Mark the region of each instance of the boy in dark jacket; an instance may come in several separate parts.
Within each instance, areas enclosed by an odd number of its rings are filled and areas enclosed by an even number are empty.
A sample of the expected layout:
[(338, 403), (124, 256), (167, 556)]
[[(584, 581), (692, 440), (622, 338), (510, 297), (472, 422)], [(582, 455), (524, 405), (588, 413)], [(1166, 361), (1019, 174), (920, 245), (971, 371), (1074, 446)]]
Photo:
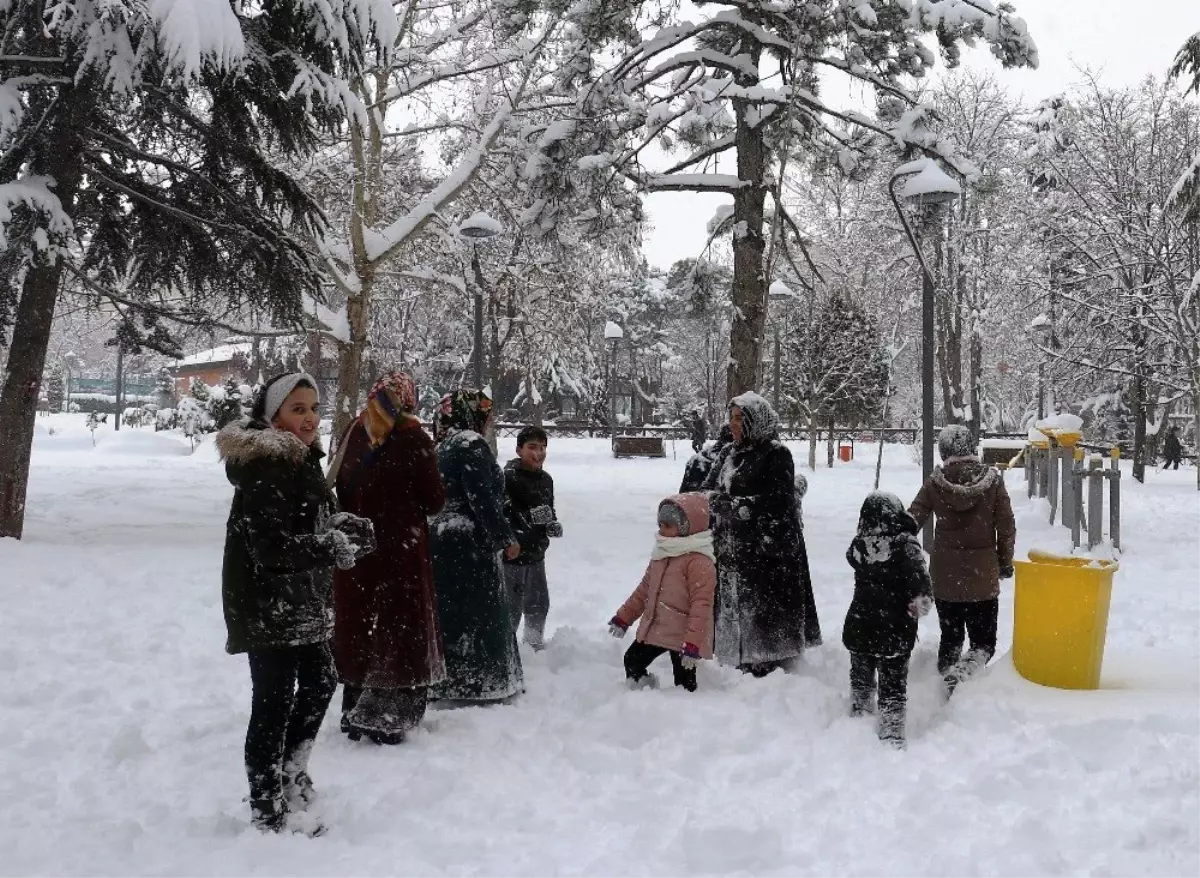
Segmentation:
[(863, 503), (857, 534), (846, 555), (855, 572), (854, 595), (844, 624), (842, 641), (851, 654), (850, 682), (852, 699), (851, 716), (872, 712), (872, 697), (878, 694), (878, 735), (881, 741), (901, 749), (905, 746), (906, 691), (909, 659), (916, 642), (917, 619), (929, 611), (932, 601), (932, 585), (916, 534), (920, 531), (915, 520), (908, 514), (899, 498), (887, 492), (872, 492)]
[(505, 576), (509, 594), (514, 633), (519, 626), (523, 614), (525, 619), (524, 642), (536, 650), (544, 649), (544, 631), (549, 608), (548, 584), (545, 569), (545, 555), (550, 539), (562, 536), (562, 528), (555, 513), (553, 479), (544, 469), (548, 440), (546, 432), (541, 427), (527, 426), (517, 436), (517, 456), (505, 466), (505, 496), (504, 511), (522, 551), (514, 558), (505, 560)]

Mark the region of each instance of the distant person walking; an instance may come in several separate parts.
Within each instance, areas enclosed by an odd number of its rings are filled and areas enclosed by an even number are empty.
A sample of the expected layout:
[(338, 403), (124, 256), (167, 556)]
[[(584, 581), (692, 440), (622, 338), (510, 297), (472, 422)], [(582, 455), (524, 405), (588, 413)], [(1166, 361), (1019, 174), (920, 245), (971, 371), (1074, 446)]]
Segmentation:
[(1172, 426), (1168, 431), (1164, 441), (1164, 469), (1168, 469), (1173, 468), (1178, 471), (1182, 458), (1182, 444), (1179, 437), (1179, 430), (1178, 426)]
[(693, 409), (690, 424), (690, 431), (691, 445), (694, 453), (699, 453), (707, 440), (708, 429), (707, 424), (699, 409)]

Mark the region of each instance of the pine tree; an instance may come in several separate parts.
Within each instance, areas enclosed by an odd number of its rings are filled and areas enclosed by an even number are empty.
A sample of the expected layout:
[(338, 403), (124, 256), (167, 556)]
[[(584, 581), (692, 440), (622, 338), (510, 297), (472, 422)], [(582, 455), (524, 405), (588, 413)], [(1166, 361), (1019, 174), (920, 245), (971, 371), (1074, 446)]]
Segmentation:
[(240, 384), (232, 377), (228, 377), (222, 385), (222, 393), (218, 395), (213, 394), (208, 409), (215, 430), (219, 430), (225, 426), (238, 420), (244, 416), (244, 399)]
[(251, 303), (283, 320), (299, 322), (304, 294), (318, 293), (318, 265), (296, 233), (312, 235), (323, 225), (320, 210), (284, 163), (315, 149), (320, 133), (336, 126), (349, 102), (339, 71), (356, 69), (373, 34), (389, 47), (397, 22), (390, 4), (375, 0), (328, 4), (315, 0), (288, 0), (263, 4), (204, 3), (197, 20), (188, 14), (163, 15), (163, 4), (82, 0), (10, 0), (0, 5), (0, 111), (0, 331), (11, 329), (0, 410), (0, 536), (21, 537), (34, 413), (57, 296), (67, 281), (107, 306), (204, 325), (212, 318), (211, 302)]

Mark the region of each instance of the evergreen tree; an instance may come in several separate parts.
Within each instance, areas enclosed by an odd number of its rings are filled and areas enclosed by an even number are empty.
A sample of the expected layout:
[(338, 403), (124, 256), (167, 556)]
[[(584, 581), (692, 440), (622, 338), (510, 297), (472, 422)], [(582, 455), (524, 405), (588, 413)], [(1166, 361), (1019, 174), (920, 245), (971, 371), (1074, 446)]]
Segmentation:
[(50, 377), (47, 390), (47, 399), (48, 407), (51, 412), (59, 412), (63, 410), (65, 398), (65, 385), (62, 373), (56, 369)]
[(390, 47), (397, 22), (390, 3), (372, 0), (327, 4), (318, 0), (285, 0), (260, 4), (202, 3), (191, 16), (165, 4), (84, 0), (10, 0), (0, 4), (0, 30), (4, 35), (0, 65), (0, 328), (9, 344), (0, 408), (0, 536), (21, 537), (34, 415), (56, 301), (65, 282), (127, 315), (134, 310), (202, 325), (211, 319), (213, 301), (255, 305), (282, 320), (300, 321), (304, 294), (318, 293), (318, 264), (295, 233), (316, 234), (323, 224), (317, 204), (285, 168), (316, 147), (320, 134), (336, 126), (349, 99), (338, 73), (359, 68), (364, 49), (373, 36)]
[(221, 394), (211, 394), (212, 398), (208, 410), (213, 422), (213, 429), (219, 430), (228, 424), (241, 419), (244, 415), (244, 406), (245, 402), (241, 387), (237, 381), (231, 376), (223, 382)]
[(821, 424), (855, 427), (874, 424), (877, 420), (889, 385), (888, 356), (881, 343), (878, 327), (873, 317), (860, 306), (844, 296), (834, 294), (824, 304), (813, 322), (802, 322), (790, 334), (784, 371), (788, 390), (786, 407), (790, 416), (814, 426)]

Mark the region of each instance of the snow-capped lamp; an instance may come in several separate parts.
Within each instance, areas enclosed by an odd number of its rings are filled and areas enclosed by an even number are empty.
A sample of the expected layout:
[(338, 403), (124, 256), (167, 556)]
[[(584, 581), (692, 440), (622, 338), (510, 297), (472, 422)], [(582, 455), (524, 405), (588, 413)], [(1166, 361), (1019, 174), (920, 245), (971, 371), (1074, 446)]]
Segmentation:
[(769, 298), (778, 300), (788, 298), (795, 298), (795, 292), (783, 282), (778, 280), (771, 283), (768, 292)]
[(461, 236), (472, 239), (484, 239), (493, 237), (503, 233), (503, 227), (501, 223), (486, 213), (480, 211), (475, 213), (459, 224), (457, 231)]
[(960, 184), (946, 173), (932, 158), (922, 158), (902, 165), (893, 172), (893, 180), (905, 176), (909, 178), (900, 186), (899, 198), (922, 205), (931, 205), (948, 203), (961, 195), (962, 190)]
[[(934, 423), (934, 369), (935, 325), (934, 298), (936, 284), (915, 234), (900, 201), (926, 206), (945, 204), (960, 196), (962, 191), (960, 184), (948, 175), (933, 159), (926, 157), (902, 164), (890, 175), (888, 191), (922, 272), (922, 358), (921, 363), (922, 391), (922, 477), (927, 480), (933, 472)], [(923, 542), (927, 550), (932, 546), (932, 529), (926, 525), (923, 534)]]
[(604, 329), (604, 337), (606, 341), (614, 341), (622, 339), (624, 334), (622, 328), (616, 323), (610, 320), (606, 322)]

